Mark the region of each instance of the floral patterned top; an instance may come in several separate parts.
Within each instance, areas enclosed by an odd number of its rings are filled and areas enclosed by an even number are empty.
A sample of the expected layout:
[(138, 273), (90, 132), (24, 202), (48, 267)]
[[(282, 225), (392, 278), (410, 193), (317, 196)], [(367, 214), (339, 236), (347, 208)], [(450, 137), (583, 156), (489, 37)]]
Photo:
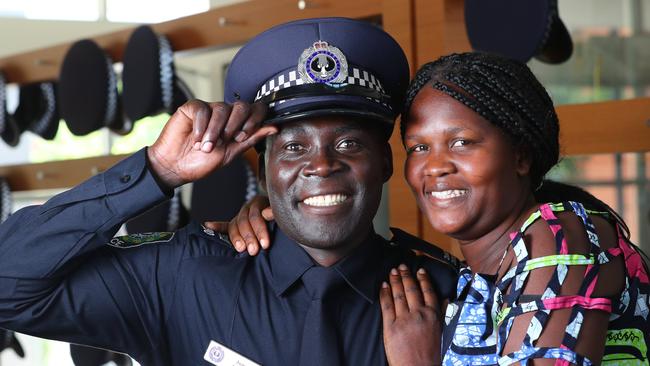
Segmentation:
[[(650, 286), (646, 269), (640, 254), (626, 241), (617, 225), (618, 245), (607, 250), (601, 249), (598, 236), (589, 215), (597, 215), (608, 217), (608, 213), (588, 211), (578, 202), (565, 202), (557, 204), (543, 204), (527, 220), (519, 231), (511, 234), (511, 245), (518, 263), (497, 281), (495, 276), (472, 273), (468, 267), (461, 270), (457, 286), (457, 299), (449, 304), (445, 318), (446, 325), (443, 334), (443, 365), (508, 365), (518, 362), (525, 366), (528, 360), (539, 358), (557, 359), (555, 365), (593, 365), (592, 361), (574, 351), (580, 333), (585, 311), (596, 309), (610, 313), (610, 320), (602, 365), (648, 365), (647, 348), (650, 332), (648, 317)], [(623, 256), (625, 260), (625, 288), (618, 299), (592, 297), (597, 280), (600, 266), (617, 256)], [(545, 220), (555, 237), (557, 254), (531, 259), (523, 236), (527, 228), (539, 219)], [(590, 243), (590, 255), (569, 254), (562, 226), (554, 213), (563, 211), (572, 212), (580, 218)], [(561, 345), (557, 347), (537, 347), (536, 343), (553, 310), (571, 308), (571, 312)], [(534, 313), (519, 351), (502, 354), (515, 318), (521, 314)], [(542, 295), (521, 295), (530, 271), (545, 267), (556, 267)], [(558, 295), (568, 272), (568, 266), (585, 265), (584, 279), (578, 294), (569, 296)]]

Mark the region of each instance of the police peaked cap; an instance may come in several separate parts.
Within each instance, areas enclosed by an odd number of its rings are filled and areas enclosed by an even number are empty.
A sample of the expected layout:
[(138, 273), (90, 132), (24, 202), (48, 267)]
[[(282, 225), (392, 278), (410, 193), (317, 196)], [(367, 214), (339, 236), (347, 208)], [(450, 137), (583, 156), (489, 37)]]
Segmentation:
[(493, 0), (489, 1), (481, 0), (465, 0), (465, 19), (468, 36), (473, 49), (480, 51), (499, 54), (523, 62), (527, 62), (534, 57), (543, 62), (554, 64), (566, 61), (572, 55), (573, 45), (569, 33), (558, 14), (557, 0)]
[(103, 127), (107, 127), (118, 133), (126, 133), (130, 128), (124, 124), (117, 88), (117, 77), (113, 69), (112, 60), (94, 41), (87, 39), (75, 42), (67, 52), (64, 58), (59, 77), (59, 110), (69, 129), (73, 134), (82, 136), (99, 129)]
[(57, 103), (57, 97), (56, 82), (43, 82), (27, 84), (20, 87), (19, 103), (17, 108), (14, 113), (14, 118), (21, 132), (27, 130), (31, 131), (43, 138), (49, 140), (54, 139), (58, 130), (59, 122), (59, 115)]
[(8, 112), (6, 108), (6, 80), (1, 71), (0, 74), (0, 135), (7, 145), (14, 147), (19, 143), (20, 132), (16, 123), (12, 116)]
[(404, 53), (398, 43), (388, 34), (380, 28), (367, 22), (343, 18), (316, 18), (296, 21), (276, 26), (256, 36), (240, 49), (230, 64), (225, 81), (225, 101), (231, 103), (240, 100), (248, 102), (261, 101), (270, 105), (266, 123), (274, 123), (324, 115), (340, 114), (388, 122), (392, 125), (400, 110), (409, 80), (409, 66)]
[(176, 76), (173, 60), (173, 50), (171, 44), (165, 36), (156, 34), (151, 27), (143, 25), (135, 29), (128, 41), (124, 52), (122, 78), (123, 83), (122, 98), (125, 115), (132, 121), (136, 121), (144, 117), (155, 115), (162, 112), (173, 114), (178, 107), (194, 96), (183, 81)]

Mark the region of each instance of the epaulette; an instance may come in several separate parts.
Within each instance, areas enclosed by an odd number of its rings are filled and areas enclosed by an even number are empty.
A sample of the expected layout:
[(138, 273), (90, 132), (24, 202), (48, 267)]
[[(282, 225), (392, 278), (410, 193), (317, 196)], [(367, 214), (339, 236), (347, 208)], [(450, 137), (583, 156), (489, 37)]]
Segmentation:
[(201, 229), (204, 234), (210, 237), (218, 238), (219, 240), (234, 250), (235, 249), (228, 235), (224, 233), (215, 231), (212, 229), (208, 228), (201, 224)]
[(390, 241), (399, 245), (415, 251), (417, 254), (422, 255), (445, 264), (451, 267), (456, 271), (459, 271), (462, 266), (460, 260), (448, 252), (435, 245), (408, 233), (400, 229), (391, 227), (390, 229), (393, 235)]
[(118, 248), (122, 248), (122, 249), (138, 247), (147, 244), (159, 243), (163, 242), (167, 242), (171, 241), (175, 234), (174, 232), (150, 232), (148, 233), (143, 233), (131, 234), (112, 238), (108, 243), (108, 245)]

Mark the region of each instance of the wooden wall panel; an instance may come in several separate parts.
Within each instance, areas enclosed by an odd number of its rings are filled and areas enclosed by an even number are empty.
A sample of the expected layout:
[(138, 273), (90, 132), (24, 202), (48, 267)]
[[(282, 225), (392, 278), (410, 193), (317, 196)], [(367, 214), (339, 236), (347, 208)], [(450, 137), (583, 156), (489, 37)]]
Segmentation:
[[(391, 226), (400, 228), (414, 234), (420, 234), (419, 222), (420, 224), (419, 210), (404, 178), (404, 171), (405, 151), (402, 144), (399, 132), (399, 122), (397, 122), (391, 140), (391, 144), (393, 152), (394, 173), (389, 183), (389, 218)], [(382, 4), (382, 22), (384, 29), (396, 39), (405, 52), (409, 62), (412, 74), (415, 66), (414, 4), (412, 0), (384, 0)]]
[(556, 108), (560, 122), (560, 131), (561, 153), (565, 155), (625, 152), (635, 152), (650, 151), (650, 98), (636, 99), (573, 105), (563, 105)]

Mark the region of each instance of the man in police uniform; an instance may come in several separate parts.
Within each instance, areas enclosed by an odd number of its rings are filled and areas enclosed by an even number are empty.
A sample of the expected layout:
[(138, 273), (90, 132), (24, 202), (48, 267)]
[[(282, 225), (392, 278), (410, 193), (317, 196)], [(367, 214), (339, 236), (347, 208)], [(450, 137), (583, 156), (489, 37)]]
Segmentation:
[[(155, 143), (68, 192), (56, 196), (43, 205), (22, 209), (0, 227), (0, 326), (36, 335), (126, 352), (144, 365), (256, 365), (386, 365), (381, 333), (381, 315), (377, 299), (380, 285), (391, 269), (403, 262), (411, 268), (425, 267), (432, 275), (441, 299), (452, 295), (456, 276), (452, 265), (413, 255), (407, 247), (386, 241), (374, 233), (371, 221), (380, 202), (382, 185), (392, 174), (391, 150), (387, 142), (408, 81), (408, 64), (398, 44), (381, 29), (364, 22), (337, 18), (296, 21), (276, 27), (251, 40), (234, 58), (227, 77), (226, 103), (187, 102), (172, 116)], [(261, 151), (262, 185), (267, 189), (276, 220), (271, 248), (255, 257), (237, 253), (226, 239), (194, 223), (175, 233), (155, 233), (113, 238), (121, 223), (168, 198), (175, 187), (201, 178), (256, 144)]]

